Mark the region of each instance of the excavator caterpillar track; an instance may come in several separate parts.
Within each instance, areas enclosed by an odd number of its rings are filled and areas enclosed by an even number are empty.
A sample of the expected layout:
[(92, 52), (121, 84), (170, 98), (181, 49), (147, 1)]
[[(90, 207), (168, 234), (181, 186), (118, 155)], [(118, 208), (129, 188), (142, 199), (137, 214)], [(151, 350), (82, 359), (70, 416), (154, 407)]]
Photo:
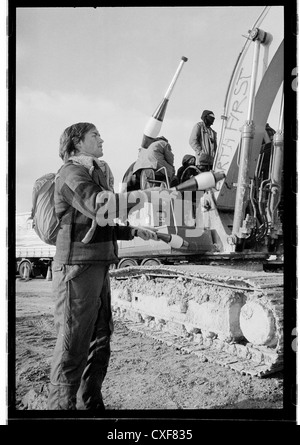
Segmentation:
[(261, 377), (283, 370), (283, 274), (235, 269), (220, 266), (180, 265), (177, 266), (138, 266), (111, 270), (112, 307), (115, 316), (126, 319), (129, 328), (176, 347), (184, 352), (197, 354), (200, 359), (228, 367), (240, 373)]

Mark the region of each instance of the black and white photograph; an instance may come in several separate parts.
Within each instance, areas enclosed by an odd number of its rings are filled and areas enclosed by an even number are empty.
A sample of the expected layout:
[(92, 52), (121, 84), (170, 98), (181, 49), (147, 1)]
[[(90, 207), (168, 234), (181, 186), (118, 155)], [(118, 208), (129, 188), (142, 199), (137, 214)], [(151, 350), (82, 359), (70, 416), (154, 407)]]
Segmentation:
[(229, 421), (297, 425), (296, 362), (297, 340), (296, 301), (297, 297), (296, 270), (296, 161), (297, 127), (296, 2), (264, 4), (214, 4), (154, 6), (37, 2), (7, 1), (7, 209), (6, 246), (8, 258), (6, 287), (7, 303), (7, 423), (12, 425), (22, 422), (102, 422), (101, 440), (129, 440), (135, 442), (197, 438), (202, 424)]

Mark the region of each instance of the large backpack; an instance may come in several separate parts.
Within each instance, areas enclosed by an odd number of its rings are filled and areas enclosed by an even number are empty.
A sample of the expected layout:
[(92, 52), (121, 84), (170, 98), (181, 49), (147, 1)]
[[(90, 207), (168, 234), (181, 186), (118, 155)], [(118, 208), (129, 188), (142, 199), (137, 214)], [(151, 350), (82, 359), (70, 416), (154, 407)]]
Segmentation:
[(48, 173), (37, 179), (34, 185), (32, 195), (32, 212), (31, 216), (33, 220), (33, 228), (41, 240), (46, 243), (51, 245), (55, 245), (58, 231), (60, 226), (60, 223), (55, 211), (54, 200), (54, 191), (57, 174), (53, 173)]

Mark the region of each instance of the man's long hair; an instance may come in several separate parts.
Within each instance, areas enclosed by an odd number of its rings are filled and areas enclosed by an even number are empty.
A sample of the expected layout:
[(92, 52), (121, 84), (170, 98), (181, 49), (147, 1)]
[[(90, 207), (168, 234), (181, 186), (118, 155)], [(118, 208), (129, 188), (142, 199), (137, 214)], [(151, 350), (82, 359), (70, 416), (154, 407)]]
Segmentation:
[(84, 139), (85, 134), (92, 129), (95, 128), (95, 125), (91, 123), (80, 122), (72, 125), (66, 128), (62, 134), (60, 138), (59, 151), (59, 156), (65, 161), (67, 161), (69, 157), (75, 154), (79, 150), (75, 147), (80, 141)]

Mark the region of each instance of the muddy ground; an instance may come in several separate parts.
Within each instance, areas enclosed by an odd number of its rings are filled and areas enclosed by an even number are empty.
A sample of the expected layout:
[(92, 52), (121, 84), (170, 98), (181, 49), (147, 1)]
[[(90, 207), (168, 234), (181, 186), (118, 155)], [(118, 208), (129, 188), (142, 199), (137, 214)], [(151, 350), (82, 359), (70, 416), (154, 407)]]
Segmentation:
[[(112, 354), (108, 373), (103, 386), (103, 396), (108, 415), (120, 410), (139, 410), (146, 416), (148, 410), (158, 410), (164, 416), (164, 410), (176, 410), (176, 417), (184, 416), (183, 410), (196, 410), (194, 415), (204, 410), (263, 410), (283, 410), (283, 373), (279, 372), (268, 377), (260, 378), (238, 374), (234, 371), (212, 363), (202, 361), (195, 355), (183, 354), (172, 346), (168, 346), (138, 333), (130, 331), (125, 322), (115, 318), (115, 330), (112, 340)], [(16, 278), (16, 355), (15, 359), (16, 381), (16, 410), (45, 410), (49, 379), (50, 362), (55, 342), (55, 334), (53, 322), (53, 311), (52, 282), (37, 278), (27, 282)]]

